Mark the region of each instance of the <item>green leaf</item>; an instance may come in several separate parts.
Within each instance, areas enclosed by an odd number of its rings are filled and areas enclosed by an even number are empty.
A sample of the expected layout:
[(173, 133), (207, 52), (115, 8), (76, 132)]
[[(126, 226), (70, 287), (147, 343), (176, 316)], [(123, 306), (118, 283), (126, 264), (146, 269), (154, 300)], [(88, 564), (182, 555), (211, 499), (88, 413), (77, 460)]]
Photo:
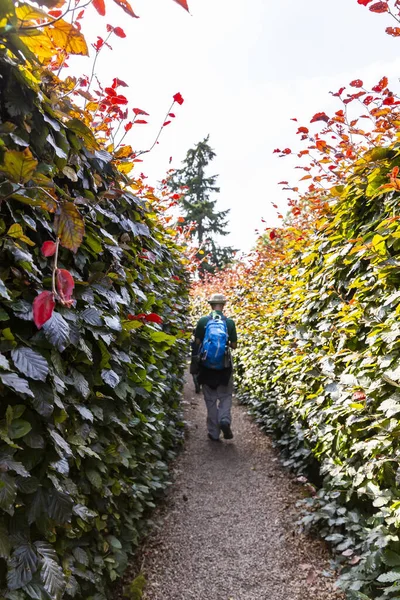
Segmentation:
[(77, 547), (73, 549), (73, 554), (75, 558), (78, 563), (85, 566), (89, 566), (89, 559), (88, 555), (86, 551), (79, 547)]
[(73, 368), (72, 375), (75, 389), (86, 399), (89, 397), (90, 393), (90, 388), (88, 382), (82, 373)]
[(23, 437), (31, 431), (32, 427), (28, 421), (20, 419), (14, 419), (8, 429), (8, 434), (11, 439), (18, 439)]
[(46, 380), (49, 370), (48, 364), (46, 360), (42, 355), (28, 347), (21, 346), (13, 350), (11, 354), (14, 364), (19, 371), (28, 377), (35, 380), (44, 381)]
[(69, 457), (73, 455), (71, 448), (67, 441), (63, 439), (61, 435), (57, 432), (53, 430), (49, 432), (51, 436), (52, 437), (56, 444), (56, 448), (59, 455), (63, 458), (64, 456), (68, 456)]
[(96, 308), (92, 307), (85, 310), (80, 313), (80, 317), (84, 323), (87, 323), (94, 326), (101, 326), (104, 324), (103, 323), (100, 312)]
[(0, 452), (0, 471), (2, 472), (11, 470), (16, 472), (19, 475), (23, 477), (29, 477), (29, 473), (22, 463), (15, 461), (11, 454), (6, 452)]
[(37, 570), (38, 566), (38, 558), (34, 548), (31, 544), (25, 543), (17, 547), (14, 551), (10, 559), (7, 577), (8, 588), (12, 590), (18, 589), (28, 584), (32, 579), (34, 574)]
[(91, 484), (97, 489), (100, 489), (102, 486), (102, 479), (100, 475), (97, 470), (91, 469), (86, 469), (86, 475)]
[(129, 331), (137, 329), (143, 327), (144, 323), (138, 320), (134, 320), (132, 321), (125, 321), (122, 323), (123, 327), (124, 330)]
[(11, 298), (7, 289), (3, 281), (0, 278), (0, 296), (5, 299), (7, 300), (11, 300)]
[(107, 537), (107, 539), (112, 547), (118, 549), (122, 549), (122, 545), (121, 543), (115, 536), (111, 535)]
[(70, 328), (67, 322), (60, 313), (54, 311), (51, 317), (42, 327), (45, 335), (49, 342), (54, 346), (62, 353), (70, 343)]
[(35, 383), (31, 383), (31, 389), (33, 393), (33, 398), (31, 402), (36, 411), (41, 415), (46, 418), (50, 416), (53, 412), (54, 408), (54, 395), (51, 388), (48, 386), (42, 385)]
[(385, 583), (394, 582), (400, 580), (400, 571), (389, 571), (391, 572), (384, 573), (380, 575), (377, 579), (378, 582)]
[(396, 553), (389, 549), (385, 549), (382, 556), (382, 561), (387, 565), (392, 567), (399, 566), (400, 566), (400, 555)]
[(176, 341), (176, 337), (173, 336), (160, 331), (152, 331), (154, 330), (150, 331), (150, 335), (151, 339), (157, 343), (165, 343), (170, 346), (172, 346)]
[(49, 497), (48, 506), (48, 513), (49, 517), (59, 524), (66, 523), (70, 521), (72, 514), (72, 510), (73, 502), (70, 496), (62, 492), (58, 492), (57, 490), (51, 490)]
[(15, 479), (5, 473), (0, 473), (0, 507), (8, 512), (12, 505), (16, 496), (17, 490)]
[(98, 149), (98, 145), (92, 131), (80, 120), (75, 118), (68, 121), (66, 125), (72, 131), (77, 135), (82, 138), (88, 148), (94, 150)]
[(61, 203), (57, 210), (54, 221), (54, 227), (56, 235), (60, 238), (61, 245), (70, 250), (76, 253), (82, 242), (85, 230), (84, 220), (77, 208), (72, 202)]
[(10, 370), (10, 366), (9, 362), (6, 358), (6, 357), (1, 354), (0, 355), (0, 368), (7, 370)]
[(103, 380), (106, 384), (112, 388), (114, 388), (119, 384), (120, 380), (120, 378), (115, 371), (111, 370), (103, 369), (101, 372), (101, 376)]
[(28, 382), (24, 379), (20, 378), (17, 374), (13, 373), (9, 373), (5, 374), (0, 373), (0, 378), (3, 384), (22, 394), (25, 394), (32, 397), (33, 394), (29, 387)]
[(34, 542), (38, 553), (41, 558), (41, 569), (40, 573), (45, 589), (51, 597), (57, 600), (62, 597), (66, 586), (66, 583), (62, 568), (60, 566), (57, 561), (57, 554), (53, 547), (44, 542)]
[(0, 557), (3, 558), (7, 558), (10, 556), (11, 548), (10, 539), (8, 531), (6, 525), (2, 522), (0, 522)]

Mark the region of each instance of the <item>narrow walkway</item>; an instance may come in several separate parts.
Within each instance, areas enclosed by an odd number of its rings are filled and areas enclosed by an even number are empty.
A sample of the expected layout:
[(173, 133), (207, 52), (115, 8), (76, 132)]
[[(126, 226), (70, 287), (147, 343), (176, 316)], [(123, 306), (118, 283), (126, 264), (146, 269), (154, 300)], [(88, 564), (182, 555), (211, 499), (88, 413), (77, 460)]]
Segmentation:
[(235, 436), (232, 441), (215, 443), (207, 439), (205, 427), (205, 410), (202, 395), (195, 395), (191, 380), (186, 387), (186, 405), (189, 428), (186, 448), (175, 465), (175, 483), (170, 489), (166, 505), (156, 517), (156, 531), (143, 547), (142, 566), (148, 582), (144, 596), (146, 600), (286, 600), (333, 600), (341, 597), (333, 588), (333, 578), (329, 576), (329, 558), (323, 544), (299, 533), (295, 523), (299, 513), (295, 505), (302, 496), (301, 486), (280, 467), (276, 454), (267, 438), (248, 417), (242, 407), (235, 406), (233, 413), (233, 429)]

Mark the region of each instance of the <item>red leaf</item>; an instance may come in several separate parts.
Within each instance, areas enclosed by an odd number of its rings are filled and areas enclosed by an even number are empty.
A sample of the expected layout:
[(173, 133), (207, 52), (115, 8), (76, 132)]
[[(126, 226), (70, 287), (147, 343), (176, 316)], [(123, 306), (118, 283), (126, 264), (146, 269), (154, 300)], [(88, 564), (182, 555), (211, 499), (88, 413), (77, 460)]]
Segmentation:
[(173, 97), (174, 101), (181, 105), (183, 104), (184, 100), (181, 94), (180, 93), (176, 93)]
[(127, 123), (124, 127), (125, 131), (127, 132), (132, 128), (133, 124), (134, 123), (131, 122)]
[(343, 92), (345, 89), (345, 87), (341, 87), (338, 91), (337, 93), (333, 93), (331, 94), (335, 97), (340, 97)]
[(373, 96), (369, 95), (364, 98), (363, 102), (367, 107), (373, 100)]
[[(279, 184), (277, 185), (288, 185), (288, 181), (281, 181), (277, 183)], [(277, 206), (274, 207), (277, 208)]]
[(141, 109), (137, 108), (134, 108), (132, 109), (135, 115), (142, 115), (149, 116), (149, 113), (146, 112)]
[(115, 34), (116, 35), (121, 38), (125, 38), (126, 36), (126, 35), (124, 31), (121, 27), (115, 27), (113, 31)]
[(350, 82), (350, 86), (354, 87), (359, 88), (363, 86), (363, 81), (359, 79), (357, 79)]
[(366, 396), (365, 392), (361, 391), (357, 391), (353, 393), (352, 399), (355, 400), (365, 400)]
[(124, 105), (128, 104), (128, 101), (126, 97), (122, 95), (118, 95), (116, 96), (111, 98), (111, 103), (114, 105)]
[(307, 134), (309, 133), (309, 129), (305, 127), (299, 127), (298, 131), (297, 132), (298, 134), (302, 133)]
[(172, 195), (172, 199), (175, 200), (179, 200), (181, 198), (181, 194), (176, 193)]
[(388, 84), (388, 79), (386, 76), (382, 77), (382, 78), (377, 85), (372, 88), (372, 90), (378, 93), (382, 92), (387, 86)]
[(33, 304), (33, 318), (36, 326), (39, 329), (51, 318), (55, 305), (54, 297), (52, 292), (48, 291), (43, 291), (34, 299)]
[(136, 124), (145, 124), (149, 123), (145, 120), (140, 119), (133, 122)]
[(61, 17), (60, 16), (64, 13), (60, 10), (52, 10), (48, 11), (48, 14), (55, 18)]
[(123, 9), (126, 13), (135, 18), (139, 18), (138, 17), (134, 12), (130, 4), (127, 0), (114, 0), (115, 3)]
[(360, 5), (367, 6), (367, 4), (368, 4), (373, 0), (357, 0)]
[(106, 87), (104, 90), (106, 94), (112, 97), (118, 96), (117, 95), (116, 90), (111, 87)]
[(145, 316), (146, 321), (155, 323), (160, 324), (163, 322), (163, 319), (158, 315), (154, 313), (151, 313)]
[(104, 0), (93, 0), (93, 2), (92, 3), (94, 7), (101, 16), (104, 16), (106, 12), (105, 8), (105, 4)]
[(188, 5), (187, 0), (173, 0), (176, 2), (182, 7), (186, 10), (189, 11), (189, 9)]
[(387, 2), (379, 1), (381, 2), (378, 2), (369, 7), (370, 12), (379, 13), (389, 12), (389, 7)]
[(325, 112), (319, 112), (314, 115), (310, 122), (313, 123), (313, 122), (322, 121), (328, 122), (329, 121), (329, 117), (327, 116)]
[(72, 295), (75, 284), (74, 285), (74, 280), (69, 271), (62, 269), (57, 269), (56, 278), (57, 291), (59, 295), (61, 302), (69, 307), (72, 303)]
[(163, 126), (166, 126), (170, 124), (171, 122), (171, 120), (165, 122), (164, 121)]
[(146, 315), (143, 313), (136, 315), (128, 314), (128, 319), (131, 320), (141, 320), (146, 318)]
[(275, 239), (277, 235), (275, 230), (271, 230), (269, 234), (270, 239), (273, 240)]
[(126, 87), (128, 87), (128, 84), (118, 78), (114, 78), (113, 81), (112, 87), (115, 88), (119, 86)]
[(275, 153), (279, 153), (282, 151), (280, 149), (276, 149), (272, 152)]
[(287, 148), (283, 150), (282, 153), (287, 155), (291, 154), (291, 149)]
[(170, 118), (175, 118), (175, 114), (174, 113), (169, 113), (168, 116), (172, 117)]
[(399, 37), (400, 35), (400, 27), (387, 27), (386, 29), (386, 33), (393, 36), (394, 37)]
[(49, 257), (53, 256), (56, 250), (56, 246), (55, 242), (51, 241), (47, 241), (45, 242), (44, 242), (41, 248), (41, 251), (44, 257)]
[(99, 36), (97, 38), (97, 42), (93, 44), (93, 46), (98, 52), (101, 49), (104, 44), (104, 40)]

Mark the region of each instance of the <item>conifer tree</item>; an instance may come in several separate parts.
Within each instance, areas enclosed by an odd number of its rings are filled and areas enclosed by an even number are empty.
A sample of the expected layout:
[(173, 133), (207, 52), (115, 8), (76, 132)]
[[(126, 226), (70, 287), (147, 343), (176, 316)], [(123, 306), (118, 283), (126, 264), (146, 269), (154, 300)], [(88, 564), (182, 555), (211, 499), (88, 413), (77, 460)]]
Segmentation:
[(181, 193), (181, 207), (186, 224), (193, 224), (191, 235), (192, 239), (198, 243), (199, 249), (198, 257), (201, 261), (201, 271), (213, 272), (231, 262), (235, 251), (232, 247), (222, 247), (216, 242), (215, 236), (224, 236), (228, 234), (227, 227), (229, 210), (217, 211), (216, 207), (217, 201), (214, 197), (220, 193), (220, 188), (216, 185), (217, 175), (208, 176), (205, 171), (210, 162), (215, 158), (216, 154), (209, 144), (209, 135), (200, 142), (193, 148), (188, 150), (186, 157), (183, 162), (183, 167), (175, 172), (170, 179), (170, 185), (173, 190)]

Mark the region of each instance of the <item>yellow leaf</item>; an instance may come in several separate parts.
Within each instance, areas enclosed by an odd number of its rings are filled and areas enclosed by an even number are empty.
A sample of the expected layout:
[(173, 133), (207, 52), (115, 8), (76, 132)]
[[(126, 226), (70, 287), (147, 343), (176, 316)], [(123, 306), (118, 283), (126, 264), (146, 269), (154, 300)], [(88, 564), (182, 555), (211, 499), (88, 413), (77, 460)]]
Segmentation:
[(77, 251), (82, 242), (84, 233), (84, 221), (82, 216), (76, 207), (71, 201), (63, 204), (57, 210), (54, 221), (54, 226), (56, 234), (60, 239), (60, 244), (74, 252)]
[(46, 59), (50, 59), (54, 56), (55, 52), (54, 46), (49, 38), (43, 33), (39, 35), (27, 35), (21, 34), (20, 37), (21, 40), (33, 54), (35, 54), (42, 63)]
[(22, 228), (20, 224), (13, 224), (9, 229), (7, 233), (10, 237), (16, 238), (25, 243), (31, 246), (35, 246), (35, 243), (26, 236), (25, 236)]
[(27, 4), (22, 4), (15, 8), (15, 13), (19, 20), (27, 25), (31, 25), (30, 21), (42, 21), (47, 22), (53, 19), (46, 12)]
[(3, 164), (0, 164), (0, 171), (7, 176), (13, 181), (17, 183), (23, 183), (29, 181), (38, 164), (37, 160), (33, 156), (28, 147), (24, 151), (8, 150), (4, 155), (4, 160)]
[(386, 249), (385, 240), (381, 235), (377, 234), (373, 237), (372, 242), (372, 244), (373, 250), (377, 253), (381, 255), (386, 255)]
[(69, 54), (84, 55), (88, 55), (88, 48), (84, 36), (79, 30), (69, 23), (61, 19), (54, 24), (54, 26), (45, 28), (45, 32), (55, 46), (64, 50)]
[(133, 150), (131, 146), (129, 145), (121, 147), (119, 150), (118, 149), (115, 153), (115, 157), (118, 158), (126, 158), (130, 156), (133, 152)]
[(7, 232), (7, 236), (8, 235), (11, 237), (19, 238), (22, 234), (23, 236), (23, 230), (20, 224), (13, 224), (9, 229)]
[(126, 174), (130, 172), (133, 168), (134, 167), (134, 163), (130, 162), (122, 162), (117, 165), (117, 169), (122, 173)]

